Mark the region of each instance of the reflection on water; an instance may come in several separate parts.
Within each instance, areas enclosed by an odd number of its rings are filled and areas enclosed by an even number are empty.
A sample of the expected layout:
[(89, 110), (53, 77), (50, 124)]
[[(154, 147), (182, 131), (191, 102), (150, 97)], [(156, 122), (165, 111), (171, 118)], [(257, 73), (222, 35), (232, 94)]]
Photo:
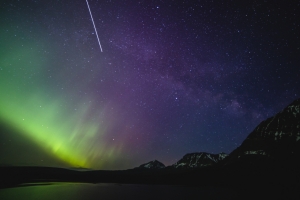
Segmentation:
[(18, 200), (22, 199), (39, 200), (43, 199), (44, 200), (62, 199), (67, 200), (81, 200), (116, 199), (144, 199), (142, 200), (151, 199), (173, 199), (171, 200), (180, 199), (232, 199), (237, 197), (235, 193), (226, 189), (222, 188), (191, 187), (179, 186), (155, 185), (135, 185), (127, 184), (129, 185), (113, 184), (96, 184), (74, 183), (48, 183), (44, 184), (32, 184), (21, 187), (4, 189), (0, 190), (0, 200)]

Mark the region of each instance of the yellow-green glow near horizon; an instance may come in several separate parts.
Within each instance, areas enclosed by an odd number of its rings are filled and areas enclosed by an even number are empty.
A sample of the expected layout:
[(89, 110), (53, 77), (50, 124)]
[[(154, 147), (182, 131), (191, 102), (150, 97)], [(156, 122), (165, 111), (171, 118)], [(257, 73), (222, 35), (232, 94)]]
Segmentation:
[[(14, 104), (10, 104), (2, 99), (1, 102), (2, 105), (10, 105), (1, 111), (1, 116), (11, 125), (19, 130), (42, 147), (59, 158), (73, 166), (87, 167), (91, 167), (91, 163), (89, 163), (90, 156), (92, 156), (94, 152), (87, 152), (86, 149), (92, 142), (96, 134), (99, 138), (99, 131), (101, 131), (101, 126), (91, 123), (85, 122), (81, 118), (85, 113), (87, 108), (82, 108), (79, 112), (81, 113), (71, 117), (66, 115), (64, 116), (60, 107), (60, 101), (47, 105), (48, 102), (40, 99), (37, 100), (31, 99), (26, 102), (14, 102)], [(99, 143), (96, 151), (99, 153), (103, 152), (103, 144)], [(47, 106), (41, 106), (41, 104), (46, 105)], [(25, 100), (19, 99), (22, 101), (27, 101)]]
[(0, 77), (0, 90), (2, 94), (0, 100), (0, 119), (10, 126), (17, 130), (49, 153), (53, 155), (71, 166), (78, 167), (86, 167), (101, 168), (103, 160), (112, 160), (115, 156), (117, 159), (121, 147), (109, 144), (104, 138), (108, 124), (104, 124), (103, 113), (105, 110), (105, 106), (97, 105), (96, 110), (91, 97), (79, 98), (75, 103), (66, 98), (66, 92), (49, 92), (46, 84), (43, 80), (43, 71), (47, 71), (47, 61), (39, 57), (38, 49), (21, 47), (16, 44), (12, 46), (13, 52), (4, 52), (0, 57), (1, 70)]

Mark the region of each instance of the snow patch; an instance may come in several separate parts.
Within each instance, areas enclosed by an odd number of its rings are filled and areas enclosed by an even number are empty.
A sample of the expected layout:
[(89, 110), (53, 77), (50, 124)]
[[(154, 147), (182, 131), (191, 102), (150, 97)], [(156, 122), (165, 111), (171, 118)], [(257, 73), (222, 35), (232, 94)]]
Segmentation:
[(246, 151), (245, 150), (244, 155), (267, 155), (265, 151), (261, 150), (256, 150), (258, 151)]
[(289, 106), (289, 110), (288, 110), (290, 113), (291, 111), (294, 116), (294, 117), (298, 117), (297, 116), (300, 112), (300, 105), (294, 106), (296, 105), (291, 105), (293, 106)]
[(152, 167), (151, 163), (146, 164), (144, 167), (147, 168), (151, 168)]
[(182, 163), (178, 164), (176, 162), (175, 167), (176, 168), (187, 165), (186, 163)]

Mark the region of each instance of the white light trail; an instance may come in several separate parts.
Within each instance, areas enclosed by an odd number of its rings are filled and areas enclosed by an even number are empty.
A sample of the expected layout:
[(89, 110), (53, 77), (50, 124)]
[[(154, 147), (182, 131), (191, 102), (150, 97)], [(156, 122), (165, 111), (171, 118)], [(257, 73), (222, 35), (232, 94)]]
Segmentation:
[(96, 34), (98, 41), (101, 52), (103, 52), (99, 37), (98, 36), (98, 35), (94, 21), (92, 15), (89, 5), (88, 0), (86, 0), (86, 1), (89, 11), (92, 21)]

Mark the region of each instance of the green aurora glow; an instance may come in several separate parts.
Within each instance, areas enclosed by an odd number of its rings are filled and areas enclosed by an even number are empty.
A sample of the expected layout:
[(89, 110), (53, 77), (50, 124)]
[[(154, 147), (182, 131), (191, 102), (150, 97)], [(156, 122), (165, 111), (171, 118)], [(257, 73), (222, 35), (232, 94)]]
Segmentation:
[(48, 70), (47, 58), (41, 54), (37, 44), (31, 43), (22, 44), (16, 42), (12, 43), (13, 39), (4, 34), (4, 39), (9, 39), (4, 49), (9, 49), (12, 51), (6, 52), (2, 51), (0, 55), (0, 64), (1, 68), (0, 79), (0, 90), (2, 94), (0, 100), (0, 119), (10, 126), (17, 130), (29, 139), (33, 141), (42, 148), (48, 152), (71, 166), (82, 167), (90, 167), (101, 168), (104, 161), (112, 161), (118, 158), (121, 146), (108, 144), (105, 140), (104, 136), (108, 125), (103, 118), (105, 112), (105, 107), (97, 106), (97, 110), (94, 110), (94, 106), (91, 97), (77, 98), (75, 103), (71, 101), (67, 98), (67, 94), (75, 91), (63, 91), (55, 92), (48, 89), (47, 84), (43, 79), (43, 73)]

